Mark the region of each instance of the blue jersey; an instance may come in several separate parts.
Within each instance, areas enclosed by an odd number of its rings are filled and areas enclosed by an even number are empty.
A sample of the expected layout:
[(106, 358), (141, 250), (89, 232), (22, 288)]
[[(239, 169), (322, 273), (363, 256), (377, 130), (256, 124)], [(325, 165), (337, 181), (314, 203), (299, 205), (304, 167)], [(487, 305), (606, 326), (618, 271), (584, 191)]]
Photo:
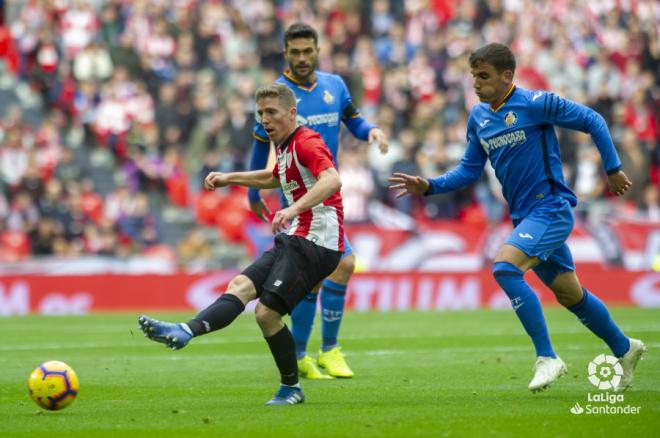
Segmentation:
[[(366, 141), (370, 130), (375, 127), (364, 120), (354, 105), (349, 91), (341, 77), (337, 75), (316, 71), (317, 82), (310, 84), (302, 84), (298, 82), (286, 71), (276, 82), (284, 84), (293, 90), (297, 100), (298, 124), (312, 129), (318, 132), (330, 150), (336, 166), (339, 143), (340, 122), (343, 122), (356, 138)], [(270, 149), (270, 143), (266, 131), (257, 118), (254, 127), (254, 140), (250, 170), (263, 169), (266, 165)], [(250, 201), (254, 202), (259, 199), (259, 191), (252, 188), (249, 192)]]
[(545, 91), (532, 91), (512, 86), (503, 102), (495, 109), (485, 102), (474, 106), (469, 117), (467, 127), (467, 151), (458, 166), (442, 176), (430, 180), (429, 194), (449, 192), (477, 181), (483, 170), (485, 163), (489, 159), (502, 186), (503, 194), (509, 205), (510, 215), (514, 220), (526, 217), (534, 207), (548, 197), (559, 196), (564, 198), (574, 207), (577, 203), (577, 198), (567, 185), (563, 176), (559, 145), (553, 125), (589, 133), (600, 153), (605, 171), (610, 174), (620, 170), (621, 164), (604, 119), (594, 110)]

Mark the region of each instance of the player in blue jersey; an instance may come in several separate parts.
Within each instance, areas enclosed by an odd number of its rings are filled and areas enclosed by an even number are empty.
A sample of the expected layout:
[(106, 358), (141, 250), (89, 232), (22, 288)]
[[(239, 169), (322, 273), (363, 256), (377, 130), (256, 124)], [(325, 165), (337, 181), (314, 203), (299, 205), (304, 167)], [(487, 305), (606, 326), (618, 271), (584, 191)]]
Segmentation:
[[(357, 139), (377, 144), (383, 154), (388, 150), (387, 138), (381, 130), (364, 119), (354, 105), (349, 91), (340, 76), (316, 70), (319, 52), (317, 32), (310, 25), (295, 23), (287, 29), (284, 36), (284, 52), (289, 68), (276, 82), (285, 84), (293, 90), (298, 102), (298, 123), (317, 131), (330, 149), (336, 165), (341, 121)], [(355, 268), (355, 258), (349, 241), (345, 238), (345, 252), (337, 268), (323, 283), (321, 291), (322, 335), (322, 347), (316, 362), (307, 354), (307, 345), (312, 329), (316, 311), (318, 293), (310, 293), (292, 312), (292, 333), (295, 340), (299, 372), (302, 377), (313, 379), (322, 379), (332, 377), (350, 378), (355, 374), (348, 366), (339, 346), (338, 335), (343, 315), (347, 285)], [(270, 149), (267, 133), (258, 118), (254, 127), (254, 142), (250, 170), (263, 169), (266, 165)], [(250, 190), (248, 194), (251, 208), (257, 216), (266, 221), (265, 213), (271, 213), (257, 190)], [(317, 364), (326, 370), (328, 375), (324, 374), (317, 368)], [(286, 200), (281, 198), (282, 205), (286, 206)]]
[(621, 164), (604, 119), (591, 109), (545, 91), (531, 91), (514, 86), (515, 57), (508, 47), (500, 44), (489, 44), (473, 52), (469, 59), (475, 92), (482, 103), (472, 107), (467, 126), (467, 150), (459, 165), (444, 175), (428, 180), (418, 176), (395, 174), (390, 178), (391, 190), (400, 190), (397, 197), (410, 194), (427, 195), (449, 192), (477, 181), (489, 159), (509, 205), (514, 230), (496, 256), (492, 269), (495, 279), (508, 296), (515, 311), (536, 349), (535, 374), (528, 388), (533, 391), (543, 390), (567, 372), (566, 365), (556, 354), (551, 343), (539, 299), (522, 277), (530, 268), (553, 291), (559, 303), (575, 314), (584, 325), (607, 344), (623, 368), (623, 375), (615, 390), (624, 391), (631, 385), (635, 367), (646, 348), (641, 341), (626, 337), (612, 319), (605, 305), (579, 282), (571, 254), (566, 242), (574, 223), (572, 209), (577, 203), (576, 197), (566, 184), (562, 172), (559, 146), (553, 125), (589, 133), (600, 153), (611, 192), (622, 196), (632, 184), (621, 169)]

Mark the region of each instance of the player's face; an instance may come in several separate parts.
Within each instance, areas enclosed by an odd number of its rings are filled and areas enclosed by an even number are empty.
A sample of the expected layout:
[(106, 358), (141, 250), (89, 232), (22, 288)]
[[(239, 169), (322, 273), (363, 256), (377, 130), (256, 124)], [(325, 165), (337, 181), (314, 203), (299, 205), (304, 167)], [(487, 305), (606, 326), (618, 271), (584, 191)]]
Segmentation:
[(499, 102), (505, 95), (511, 85), (513, 77), (513, 72), (509, 70), (498, 72), (494, 66), (483, 62), (476, 65), (471, 68), (471, 74), (473, 78), (473, 88), (480, 101), (491, 104)]
[(285, 51), (285, 57), (288, 63), (289, 68), (296, 80), (303, 83), (311, 82), (318, 63), (319, 49), (312, 38), (297, 38), (289, 41)]
[(296, 114), (297, 112), (295, 107), (288, 109), (281, 103), (279, 98), (275, 97), (265, 97), (257, 100), (257, 112), (261, 120), (261, 122), (269, 137), (275, 144), (279, 144), (285, 140), (296, 128)]

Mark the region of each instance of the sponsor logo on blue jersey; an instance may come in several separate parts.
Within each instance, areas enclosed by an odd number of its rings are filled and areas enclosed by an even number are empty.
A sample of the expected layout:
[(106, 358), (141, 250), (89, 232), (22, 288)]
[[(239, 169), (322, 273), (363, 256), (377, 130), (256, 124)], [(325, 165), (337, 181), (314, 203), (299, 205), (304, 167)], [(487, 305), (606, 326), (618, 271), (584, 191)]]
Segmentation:
[(332, 113), (326, 113), (310, 115), (306, 117), (298, 114), (297, 118), (298, 124), (306, 126), (313, 126), (326, 124), (330, 126), (334, 126), (338, 125), (339, 121), (339, 113), (334, 112)]
[(497, 149), (504, 146), (509, 146), (513, 147), (523, 143), (526, 141), (526, 136), (524, 130), (520, 129), (518, 130), (494, 137), (488, 140), (480, 139), (480, 142), (485, 151)]

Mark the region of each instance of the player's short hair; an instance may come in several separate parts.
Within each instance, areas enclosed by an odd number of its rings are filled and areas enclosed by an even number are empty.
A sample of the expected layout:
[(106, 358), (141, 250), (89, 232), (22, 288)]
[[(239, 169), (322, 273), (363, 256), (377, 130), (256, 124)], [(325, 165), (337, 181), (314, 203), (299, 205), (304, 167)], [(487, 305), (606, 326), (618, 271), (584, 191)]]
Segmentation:
[(510, 70), (515, 73), (516, 63), (515, 56), (507, 45), (496, 43), (492, 43), (478, 49), (470, 54), (469, 61), (470, 67), (473, 68), (482, 63), (490, 64), (500, 73), (506, 70)]
[(300, 38), (313, 39), (315, 45), (318, 45), (318, 34), (316, 30), (311, 26), (307, 24), (303, 23), (294, 23), (288, 27), (284, 34), (284, 45), (287, 49), (289, 41)]
[(262, 86), (255, 92), (255, 101), (265, 98), (270, 97), (278, 98), (280, 102), (285, 108), (289, 109), (293, 107), (297, 107), (297, 101), (294, 92), (286, 85), (278, 83), (274, 83)]

